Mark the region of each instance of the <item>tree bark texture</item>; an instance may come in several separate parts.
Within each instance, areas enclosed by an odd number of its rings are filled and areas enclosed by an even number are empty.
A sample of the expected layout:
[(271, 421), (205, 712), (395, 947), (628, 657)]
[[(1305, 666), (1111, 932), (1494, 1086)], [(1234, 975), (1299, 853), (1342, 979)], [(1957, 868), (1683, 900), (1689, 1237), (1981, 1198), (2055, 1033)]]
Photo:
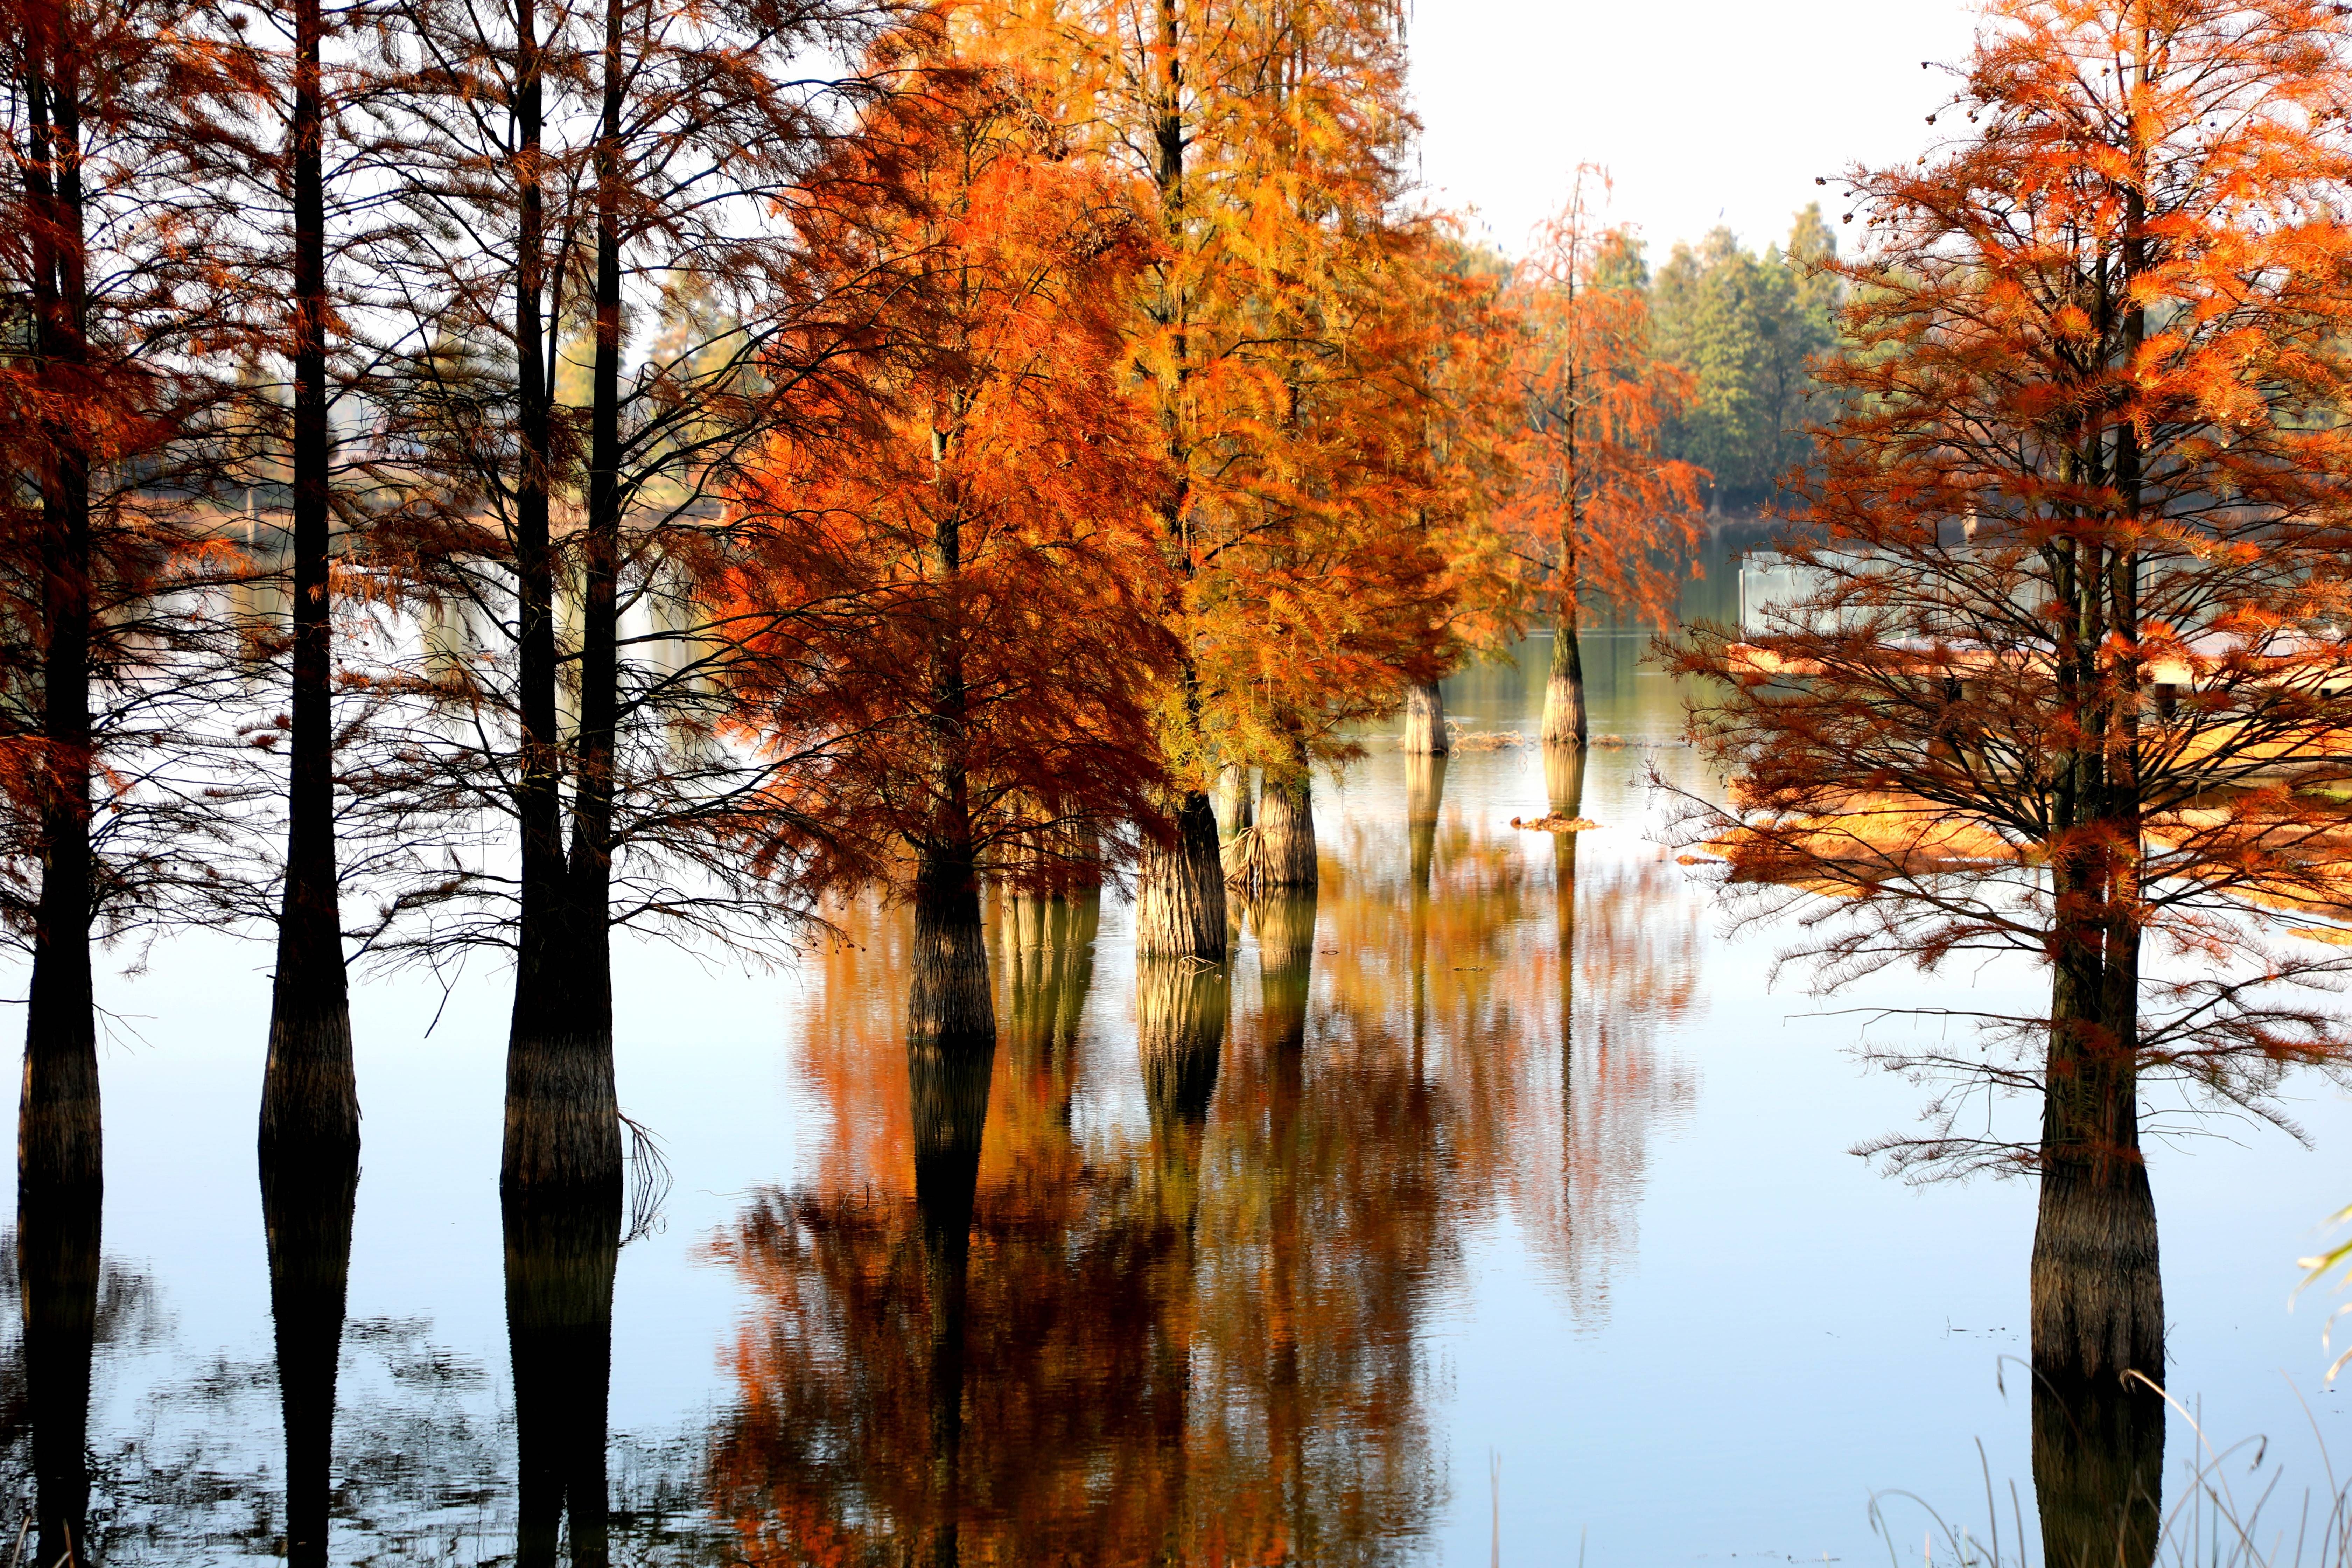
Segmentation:
[(347, 1284), (359, 1167), (356, 1145), (312, 1144), (305, 1149), (283, 1142), (263, 1159), (261, 1182), (286, 1460), (285, 1556), (293, 1568), (325, 1568), (329, 1559), (332, 1488), (332, 1446), (340, 1352), (346, 1311)]
[(2161, 1498), (2166, 1410), (2161, 1395), (2143, 1384), (2105, 1377), (2051, 1380), (2035, 1377), (2032, 1403), (2032, 1462), (2043, 1547), (2042, 1561), (2051, 1568), (2147, 1568), (2156, 1561), (2162, 1524)]
[(996, 1026), (976, 876), (969, 855), (928, 848), (919, 854), (914, 900), (914, 942), (908, 1008), (909, 1039), (951, 1050), (994, 1047)]
[(518, 1469), (518, 1568), (553, 1568), (567, 1519), (573, 1568), (601, 1568), (609, 1562), (606, 1439), (610, 1389), (613, 1300), (623, 1209), (620, 1194), (558, 1188), (508, 1193), (503, 1201), (507, 1308), (514, 1380)]
[(2032, 1258), (2032, 1353), (2036, 1372), (2055, 1378), (2114, 1378), (2134, 1369), (2160, 1384), (2164, 1381), (2163, 1304), (2155, 1205), (2140, 1145), (2137, 1102), (2137, 932), (2113, 921), (2110, 930), (2066, 933), (2053, 972), (2052, 1024), (2044, 1075), (2040, 1196)]
[(293, 362), (291, 681), (287, 855), (259, 1130), (261, 1146), (357, 1147), (359, 1118), (340, 904), (335, 825), (331, 668), (330, 437), (326, 378), (328, 300), (325, 266), (320, 0), (297, 0), (292, 114)]
[(54, 1184), (20, 1190), (16, 1242), (26, 1399), (31, 1428), (36, 1495), (33, 1542), (43, 1568), (84, 1568), (92, 1562), (86, 1538), (90, 1487), (88, 1422), (100, 1269), (101, 1196), (96, 1184)]
[(1444, 755), (1450, 750), (1440, 682), (1433, 680), (1417, 683), (1408, 689), (1403, 716), (1403, 729), (1400, 749), (1410, 755)]
[(1212, 963), (1223, 963), (1226, 953), (1226, 894), (1215, 814), (1205, 792), (1188, 792), (1178, 805), (1175, 842), (1168, 845), (1148, 844), (1144, 848), (1138, 880), (1136, 912), (1137, 949), (1139, 956), (1196, 958)]
[(1589, 738), (1585, 682), (1580, 656), (1578, 607), (1572, 595), (1564, 601), (1554, 640), (1547, 679), (1540, 738), (1545, 748), (1584, 747)]
[(1312, 771), (1301, 747), (1285, 766), (1266, 770), (1253, 859), (1253, 883), (1259, 889), (1312, 889), (1318, 885), (1318, 867), (1312, 809)]

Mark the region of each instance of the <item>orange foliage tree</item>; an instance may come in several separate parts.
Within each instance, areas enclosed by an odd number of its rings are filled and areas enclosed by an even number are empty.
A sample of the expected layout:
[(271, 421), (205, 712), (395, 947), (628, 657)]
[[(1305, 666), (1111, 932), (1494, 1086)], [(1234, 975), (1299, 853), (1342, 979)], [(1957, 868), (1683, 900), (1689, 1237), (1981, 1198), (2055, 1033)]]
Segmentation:
[(1515, 446), (1519, 481), (1498, 521), (1504, 533), (1558, 609), (1541, 732), (1544, 744), (1581, 746), (1589, 735), (1579, 640), (1582, 600), (1596, 595), (1654, 625), (1670, 625), (1680, 584), (1697, 574), (1705, 470), (1662, 456), (1660, 437), (1694, 395), (1688, 374), (1651, 355), (1647, 300), (1638, 283), (1638, 255), (1627, 232), (1597, 225), (1590, 187), (1601, 177), (1581, 169), (1567, 203), (1541, 229), (1536, 255), (1522, 266), (1515, 292), (1526, 331), (1511, 376), (1524, 402), (1520, 435)]
[(1148, 702), (1175, 651), (1159, 616), (1167, 574), (1153, 535), (1153, 502), (1163, 487), (1144, 414), (1124, 386), (1122, 309), (1151, 246), (1114, 173), (1062, 145), (1012, 68), (959, 61), (935, 16), (886, 42), (874, 68), (919, 71), (923, 87), (877, 106), (825, 178), (845, 198), (805, 217), (819, 290), (856, 286), (884, 299), (860, 378), (814, 380), (787, 398), (787, 429), (734, 491), (737, 522), (723, 577), (739, 721), (772, 747), (809, 757), (777, 786), (778, 844), (793, 846), (805, 886), (846, 887), (879, 876), (912, 892), (919, 945), (948, 943), (951, 970), (981, 979), (955, 1003), (975, 1027), (987, 1017), (976, 878), (980, 865), (1034, 886), (1066, 884), (1118, 846), (1103, 828), (1150, 817), (1161, 764)]
[[(1810, 905), (1807, 942), (1829, 984), (1887, 966), (2017, 952), (2048, 970), (2048, 1009), (1990, 1020), (1986, 1047), (1898, 1055), (1897, 1065), (1951, 1081), (1930, 1135), (1877, 1144), (1905, 1167), (2028, 1170), (2041, 1179), (2033, 1260), (2032, 1353), (2045, 1373), (2162, 1373), (2162, 1305), (2154, 1205), (2140, 1147), (2139, 1093), (2152, 1077), (2230, 1105), (2259, 1108), (2290, 1064), (2341, 1062), (2336, 1019), (2294, 983), (2333, 984), (2341, 960), (2296, 933), (2352, 929), (2342, 797), (2352, 700), (2346, 675), (2352, 435), (2339, 415), (2352, 384), (2347, 79), (2336, 7), (2301, 0), (2002, 0), (1945, 115), (1965, 124), (1916, 165), (1851, 176), (1875, 248), (1840, 268), (1855, 287), (1846, 319), (1861, 350), (1826, 373), (1850, 396), (1823, 432), (1809, 532), (1790, 546), (1809, 584), (1738, 644), (1725, 631), (1694, 637), (1680, 664), (1720, 686), (1696, 727), (1736, 781), (1731, 805), (1692, 805), (1691, 831), (1729, 847), (1733, 870), (1768, 907)], [(2039, 1096), (2038, 1138), (1971, 1133), (1955, 1113), (1973, 1089)]]
[(1443, 405), (1440, 345), (1469, 327), (1487, 284), (1461, 269), (1435, 226), (1400, 216), (1412, 121), (1402, 109), (1403, 57), (1394, 8), (1381, 0), (1007, 0), (971, 10), (973, 30), (990, 48), (1031, 63), (1052, 81), (1058, 124), (1138, 175), (1139, 211), (1162, 236), (1161, 251), (1139, 288), (1131, 345), (1175, 481), (1160, 506), (1163, 549), (1177, 580), (1165, 611), (1182, 658), (1158, 699), (1180, 843), (1146, 859), (1138, 914), (1146, 951), (1223, 956), (1226, 929), (1211, 779), (1222, 765), (1264, 765), (1272, 783), (1255, 877), (1267, 885), (1303, 885), (1316, 874), (1305, 792), (1311, 762), (1345, 753), (1341, 726), (1395, 708), (1406, 685), (1436, 674), (1447, 651), (1445, 560), (1420, 522), (1437, 481), (1432, 420)]

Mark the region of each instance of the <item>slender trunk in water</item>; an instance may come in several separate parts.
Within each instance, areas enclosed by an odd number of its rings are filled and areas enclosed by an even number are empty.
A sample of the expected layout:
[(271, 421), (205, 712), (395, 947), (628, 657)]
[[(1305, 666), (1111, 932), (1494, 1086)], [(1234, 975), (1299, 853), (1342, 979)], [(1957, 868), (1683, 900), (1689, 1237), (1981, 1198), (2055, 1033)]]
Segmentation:
[(2161, 1529), (2161, 1483), (2167, 1411), (2162, 1396), (2143, 1383), (2105, 1377), (2047, 1379), (2035, 1376), (2032, 1402), (2032, 1461), (2046, 1568), (2147, 1568), (2155, 1562)]
[(1588, 737), (1586, 694), (1579, 637), (1579, 609), (1572, 595), (1563, 602), (1548, 674), (1540, 736), (1545, 748), (1585, 746)]
[(914, 1138), (915, 1188), (930, 1309), (930, 1562), (947, 1568), (956, 1563), (962, 1499), (961, 1469), (969, 1246), (980, 1152), (988, 1108), (993, 1055), (993, 1036), (949, 1042), (923, 1036), (919, 1029), (909, 1038), (909, 1083)]
[(503, 1201), (507, 1309), (514, 1380), (518, 1489), (517, 1568), (553, 1568), (568, 1517), (572, 1568), (601, 1568), (609, 1562), (606, 1441), (610, 1388), (613, 1302), (623, 1207), (619, 1190), (566, 1187), (508, 1193)]
[(300, 1151), (283, 1145), (263, 1163), (262, 1190), (286, 1459), (286, 1559), (295, 1568), (325, 1568), (329, 1556), (334, 1415), (358, 1172), (356, 1146), (327, 1146)]
[(325, 277), (321, 78), (321, 0), (297, 0), (292, 116), (293, 359), (291, 680), (287, 856), (259, 1131), (261, 1147), (357, 1148), (359, 1120), (340, 906), (334, 812), (331, 655), (330, 441), (326, 370), (328, 300)]
[[(514, 506), (519, 639), (517, 709), (520, 730), (516, 800), (520, 855), (516, 982), (509, 1037), (502, 1191), (572, 1189), (590, 1206), (619, 1203), (623, 1156), (611, 1041), (609, 940), (602, 902), (582, 898), (582, 883), (596, 884), (604, 870), (593, 825), (582, 836), (587, 864), (577, 877), (565, 851), (562, 785), (565, 769), (559, 706), (555, 606), (557, 571), (550, 521), (550, 486), (554, 459), (550, 333), (542, 318), (541, 293), (550, 280), (540, 154), (542, 132), (544, 48), (537, 35), (535, 5), (526, 0), (519, 13), (518, 91), (513, 104), (520, 207), (517, 247), (515, 348), (519, 382), (519, 466)], [(583, 728), (598, 726), (598, 678), (583, 646)], [(593, 816), (597, 784), (575, 806)], [(610, 455), (592, 449), (592, 467)]]
[[(93, 560), (89, 458), (75, 419), (51, 420), (43, 432), (38, 545), (41, 574), (41, 772), (37, 824), (43, 864), (34, 926), (19, 1122), (19, 1189), (54, 1185), (88, 1190), (94, 1204), (103, 1172), (90, 952), (94, 881), (89, 819), (93, 735), (89, 691)], [(40, 221), (28, 239), (34, 268), (34, 328), (40, 387), (67, 407), (87, 394), (88, 319), (79, 112), (84, 91), (57, 30), (71, 25), (61, 9), (47, 14), (29, 45), (26, 187)]]
[(1285, 766), (1268, 768), (1261, 800), (1253, 878), (1256, 888), (1269, 889), (1313, 889), (1318, 884), (1318, 858), (1312, 812), (1312, 771), (1302, 744), (1298, 744)]
[(1404, 725), (1400, 749), (1411, 755), (1443, 755), (1449, 750), (1441, 685), (1435, 680), (1417, 683), (1408, 689), (1404, 713)]
[(92, 1562), (86, 1541), (90, 1485), (88, 1421), (100, 1268), (100, 1194), (95, 1184), (21, 1188), (16, 1241), (26, 1404), (32, 1432), (32, 1458), (36, 1487), (34, 1543), (41, 1568), (85, 1568)]

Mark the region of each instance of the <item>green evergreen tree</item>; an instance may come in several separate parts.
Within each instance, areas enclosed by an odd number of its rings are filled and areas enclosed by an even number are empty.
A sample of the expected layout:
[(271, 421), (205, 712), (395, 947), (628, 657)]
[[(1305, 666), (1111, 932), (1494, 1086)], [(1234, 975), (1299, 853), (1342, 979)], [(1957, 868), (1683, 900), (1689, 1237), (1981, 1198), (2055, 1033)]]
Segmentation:
[(1807, 461), (1813, 379), (1809, 362), (1835, 347), (1838, 283), (1818, 265), (1835, 252), (1834, 238), (1815, 205), (1796, 215), (1786, 247), (1769, 247), (1759, 256), (1743, 248), (1729, 229), (1717, 227), (1696, 247), (1678, 242), (1651, 284), (1653, 318), (1658, 353), (1693, 374), (1698, 394), (1668, 438), (1670, 455), (1702, 466), (1716, 476), (1711, 499), (1717, 508), (1748, 509), (1771, 501), (1784, 475)]

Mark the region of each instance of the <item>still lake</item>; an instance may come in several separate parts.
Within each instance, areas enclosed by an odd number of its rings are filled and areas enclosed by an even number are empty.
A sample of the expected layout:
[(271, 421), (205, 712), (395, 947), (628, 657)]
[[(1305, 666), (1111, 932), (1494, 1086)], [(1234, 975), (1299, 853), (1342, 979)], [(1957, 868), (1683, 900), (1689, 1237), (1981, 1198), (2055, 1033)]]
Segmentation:
[[(1885, 977), (1827, 1002), (1771, 965), (1786, 932), (1726, 930), (1706, 874), (1661, 848), (1646, 767), (1705, 788), (1669, 680), (1637, 667), (1639, 637), (1587, 638), (1596, 734), (1576, 805), (1599, 826), (1573, 837), (1511, 828), (1553, 801), (1536, 750), (1458, 751), (1434, 780), (1377, 734), (1343, 777), (1316, 784), (1324, 884), (1311, 909), (1258, 910), (1242, 921), (1218, 1050), (1174, 1086), (1141, 1061), (1129, 910), (1115, 896), (1029, 932), (991, 925), (1001, 1016), (967, 1242), (951, 1412), (943, 1414), (931, 1215), (916, 1213), (902, 911), (852, 910), (839, 943), (772, 973), (625, 942), (616, 954), (621, 1104), (661, 1140), (675, 1181), (657, 1215), (622, 1248), (613, 1298), (608, 1445), (615, 1562), (1020, 1562), (1874, 1563), (1889, 1555), (1872, 1497), (1907, 1491), (1983, 1539), (1989, 1479), (2008, 1561), (2036, 1531), (2025, 1369), (2030, 1184), (1902, 1185), (1847, 1151), (1915, 1123), (1928, 1091), (1857, 1060), (1874, 1005), (2002, 1004), (2038, 983), (2020, 967)], [(200, 931), (171, 937), (103, 987), (107, 1176), (99, 1342), (89, 1420), (94, 1542), (108, 1563), (245, 1562), (282, 1552), (284, 1447), (253, 1130), (268, 1007), (268, 946)], [(363, 981), (353, 994), (364, 1131), (332, 1459), (335, 1563), (492, 1563), (514, 1553), (515, 1419), (497, 1174), (508, 985), (486, 966), (441, 987), (417, 976)], [(2302, 1494), (2330, 1492), (2323, 1448), (2352, 1465), (2346, 1397), (2325, 1384), (2326, 1299), (2289, 1297), (2327, 1213), (2352, 1198), (2352, 1109), (2317, 1080), (2290, 1086), (2307, 1147), (2263, 1125), (2160, 1119), (2150, 1158), (2161, 1220), (2172, 1390), (2218, 1443), (2268, 1437), (2228, 1461), (2233, 1486), (2277, 1479), (2289, 1546)], [(1535, 731), (1547, 644), (1448, 683), (1448, 710), (1474, 731)], [(30, 1486), (25, 1386), (13, 1290), (0, 1429), (12, 1483)], [(1927, 1514), (1885, 1495), (1885, 1528), (1918, 1563)], [(2176, 1417), (2165, 1455), (2169, 1505), (2199, 1441)]]

